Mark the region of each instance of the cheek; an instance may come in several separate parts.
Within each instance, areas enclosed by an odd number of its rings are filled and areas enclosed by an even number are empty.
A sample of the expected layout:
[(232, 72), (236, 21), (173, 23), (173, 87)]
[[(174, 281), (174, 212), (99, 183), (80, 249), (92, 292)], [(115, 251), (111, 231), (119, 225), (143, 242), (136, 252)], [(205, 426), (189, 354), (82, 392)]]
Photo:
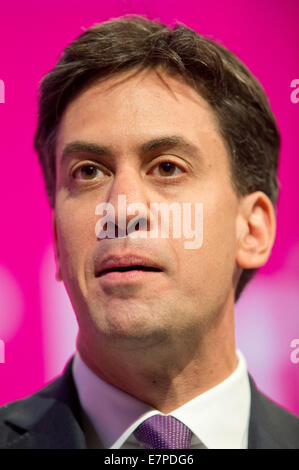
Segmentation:
[(186, 288), (191, 292), (197, 293), (212, 289), (218, 290), (221, 285), (226, 288), (231, 281), (235, 264), (236, 242), (236, 226), (235, 217), (230, 204), (221, 206), (205, 204), (203, 214), (203, 237), (202, 246), (198, 249), (184, 249), (183, 242), (176, 245), (176, 251), (178, 255), (182, 280)]
[(96, 217), (91, 210), (86, 210), (82, 207), (76, 207), (66, 204), (62, 207), (58, 208), (57, 225), (57, 233), (60, 256), (60, 261), (62, 272), (66, 274), (67, 278), (76, 279), (80, 274), (84, 268), (84, 263), (88, 253), (92, 246), (96, 241), (95, 231)]
[(230, 281), (235, 266), (236, 246), (236, 222), (232, 204), (220, 205), (214, 209), (210, 208), (210, 210), (206, 215), (204, 227), (203, 255), (206, 265), (212, 270), (211, 277), (214, 276), (220, 282), (226, 282), (223, 280), (227, 279)]

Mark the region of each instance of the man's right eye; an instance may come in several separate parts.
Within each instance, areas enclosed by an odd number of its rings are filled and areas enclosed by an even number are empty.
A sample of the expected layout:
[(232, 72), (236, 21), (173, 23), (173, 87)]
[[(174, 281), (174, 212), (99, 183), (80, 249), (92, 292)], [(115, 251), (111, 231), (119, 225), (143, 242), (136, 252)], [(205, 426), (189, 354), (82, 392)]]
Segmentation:
[(74, 170), (73, 175), (74, 178), (77, 179), (92, 180), (96, 178), (100, 173), (103, 175), (103, 171), (99, 168), (94, 165), (90, 164), (85, 164), (87, 165), (83, 165), (78, 168)]

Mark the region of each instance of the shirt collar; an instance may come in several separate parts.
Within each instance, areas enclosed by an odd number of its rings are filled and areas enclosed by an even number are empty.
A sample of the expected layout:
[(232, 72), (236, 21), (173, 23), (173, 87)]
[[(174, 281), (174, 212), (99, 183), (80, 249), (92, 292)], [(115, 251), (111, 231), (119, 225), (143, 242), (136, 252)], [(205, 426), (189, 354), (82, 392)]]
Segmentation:
[(250, 411), (250, 386), (247, 368), (246, 361), (240, 350), (237, 350), (236, 353), (239, 359), (237, 367), (229, 377), (209, 390), (203, 393), (171, 413), (171, 415), (183, 421), (206, 446), (211, 449), (220, 449), (247, 448), (249, 419)]
[[(231, 448), (246, 448), (250, 406), (250, 387), (245, 358), (239, 350), (237, 350), (238, 366), (230, 376), (216, 386), (196, 397), (170, 413), (189, 427), (196, 436), (210, 449)], [(160, 412), (144, 402), (108, 383), (93, 373), (83, 361), (77, 351), (73, 363), (73, 375), (82, 407), (92, 423), (105, 448), (120, 448), (139, 424), (149, 417)]]

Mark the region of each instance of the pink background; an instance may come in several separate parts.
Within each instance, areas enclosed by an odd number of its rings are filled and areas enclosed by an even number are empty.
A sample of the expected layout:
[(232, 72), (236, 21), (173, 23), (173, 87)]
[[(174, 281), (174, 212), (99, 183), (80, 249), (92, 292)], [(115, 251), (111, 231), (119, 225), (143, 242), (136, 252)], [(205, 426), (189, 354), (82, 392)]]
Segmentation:
[(69, 301), (62, 284), (56, 282), (52, 246), (51, 217), (40, 169), (32, 145), (36, 122), (38, 81), (56, 62), (63, 48), (83, 31), (83, 27), (127, 13), (142, 13), (170, 24), (177, 20), (218, 41), (236, 53), (259, 79), (265, 88), (282, 134), (282, 145), (280, 171), (281, 192), (278, 208), (278, 229), (276, 243), (269, 261), (245, 292), (236, 308), (237, 344), (246, 357), (249, 369), (260, 389), (277, 402), (299, 416), (299, 363), (291, 362), (291, 341), (299, 337), (299, 257), (298, 186), (299, 182), (298, 137), (299, 104), (292, 103), (290, 99), (292, 79), (299, 78), (298, 35), (299, 2), (295, 0), (222, 0), (210, 2), (204, 1), (143, 1), (115, 0), (107, 2), (91, 0), (79, 1), (72, 0), (14, 1), (2, 0), (0, 7), (0, 78), (5, 82), (5, 103), (0, 105), (1, 208), (0, 257), (0, 338), (5, 344), (5, 363), (0, 363), (0, 404), (23, 397), (37, 390), (61, 372), (65, 363), (74, 351), (77, 327)]

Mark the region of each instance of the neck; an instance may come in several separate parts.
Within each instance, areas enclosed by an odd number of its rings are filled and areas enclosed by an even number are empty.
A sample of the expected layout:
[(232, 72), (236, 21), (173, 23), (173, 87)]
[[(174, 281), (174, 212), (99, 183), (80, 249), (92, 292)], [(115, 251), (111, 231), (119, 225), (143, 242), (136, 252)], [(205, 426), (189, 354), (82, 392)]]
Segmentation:
[(177, 335), (162, 343), (128, 348), (117, 347), (114, 342), (102, 338), (96, 342), (97, 348), (90, 353), (91, 347), (87, 347), (79, 334), (78, 341), (78, 350), (84, 362), (98, 376), (108, 382), (165, 414), (170, 412), (215, 386), (230, 376), (237, 366), (238, 360), (236, 355), (232, 311), (231, 315), (221, 316), (221, 320), (201, 336)]

